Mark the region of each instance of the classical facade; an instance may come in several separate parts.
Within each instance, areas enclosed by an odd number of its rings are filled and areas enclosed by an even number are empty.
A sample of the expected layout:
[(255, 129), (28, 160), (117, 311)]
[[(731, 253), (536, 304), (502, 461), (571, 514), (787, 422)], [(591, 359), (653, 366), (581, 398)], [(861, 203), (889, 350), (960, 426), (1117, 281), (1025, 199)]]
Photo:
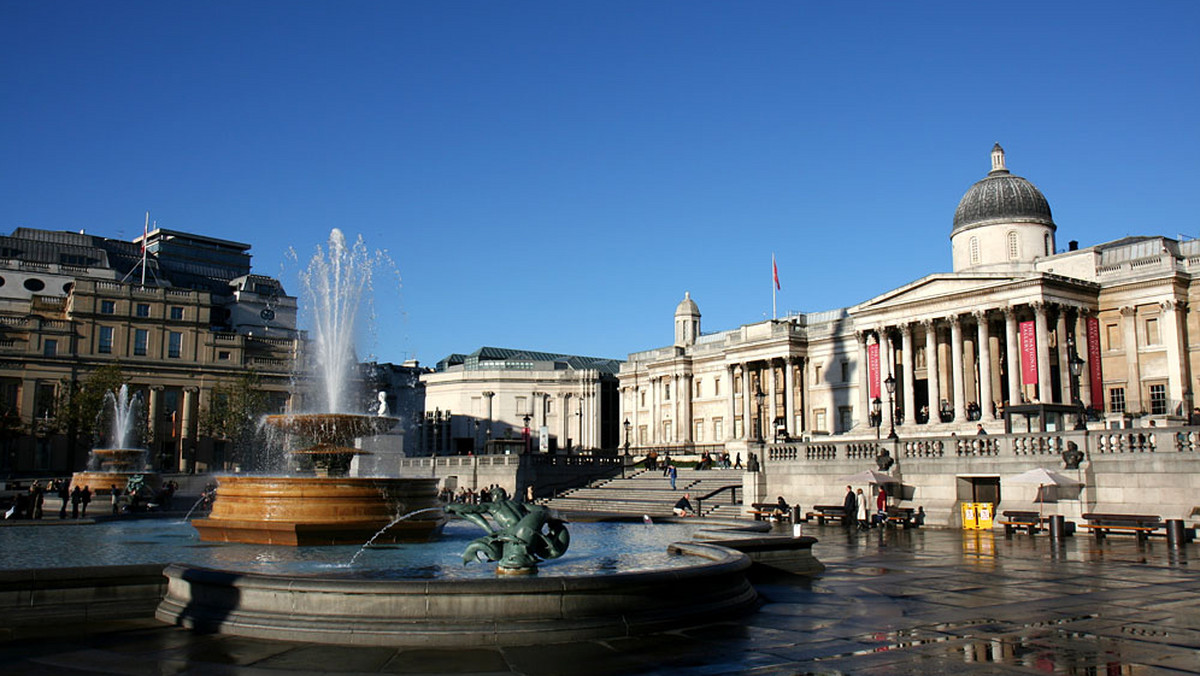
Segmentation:
[(425, 389), (425, 416), (418, 431), (423, 454), (458, 454), (534, 450), (544, 447), (549, 451), (616, 450), (619, 426), (616, 399), (616, 374), (619, 364), (617, 360), (487, 347), (467, 355), (453, 354), (439, 362), (434, 372), (420, 375)]
[(302, 337), (296, 328), (296, 298), (287, 295), (278, 280), (251, 273), (249, 245), (159, 228), (131, 242), (78, 233), (21, 228), (0, 239), (0, 409), (19, 420), (19, 428), (9, 429), (0, 452), (0, 469), (7, 474), (65, 473), (81, 469), (89, 451), (65, 436), (56, 419), (63, 389), (83, 381), (104, 365), (117, 365), (146, 403), (148, 445), (154, 466), (167, 472), (224, 467), (221, 442), (200, 437), (199, 418), (216, 386), (237, 381), (246, 371), (255, 371), (276, 409), (286, 406), (293, 366), (298, 358)]
[(1029, 409), (1043, 428), (1085, 424), (1093, 428), (1185, 420), (1192, 408), (1200, 325), (1192, 295), (1200, 293), (1200, 241), (1151, 236), (1132, 237), (1080, 249), (1074, 240), (1060, 252), (1049, 202), (1031, 182), (1009, 172), (1002, 147), (992, 149), (990, 173), (969, 188), (955, 212), (950, 235), (953, 272), (932, 274), (848, 308), (793, 316), (709, 334), (701, 333), (699, 307), (687, 294), (676, 309), (673, 345), (631, 354), (619, 372), (622, 417), (630, 422), (636, 446), (722, 444), (735, 448), (760, 441), (828, 435), (945, 435), (1004, 429), (1004, 414)]

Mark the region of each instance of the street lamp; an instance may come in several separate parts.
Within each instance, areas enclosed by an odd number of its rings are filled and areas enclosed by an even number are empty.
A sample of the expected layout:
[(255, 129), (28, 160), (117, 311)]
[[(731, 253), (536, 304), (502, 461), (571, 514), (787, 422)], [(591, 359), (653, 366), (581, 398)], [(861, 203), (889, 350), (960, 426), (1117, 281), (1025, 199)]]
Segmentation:
[(758, 409), (757, 439), (760, 443), (764, 442), (763, 431), (763, 408), (766, 395), (762, 392), (761, 387), (758, 387), (754, 396), (756, 400)]
[(473, 449), (477, 455), (479, 452), (478, 446), (479, 442), (479, 436), (480, 420), (476, 418), (473, 422), (474, 426)]
[(523, 432), (525, 444), (525, 454), (531, 454), (531, 441), (530, 426), (531, 414), (526, 414), (522, 417), (524, 426)]
[(893, 440), (898, 438), (894, 426), (895, 400), (894, 395), (896, 382), (893, 376), (889, 374), (884, 383), (889, 396), (889, 425), (890, 429), (888, 438)]
[(877, 432), (877, 442), (880, 438), (881, 418), (881, 409), (882, 403), (880, 398), (876, 397), (871, 402), (872, 413), (871, 414), (871, 421)]
[(1079, 393), (1080, 384), (1079, 379), (1085, 362), (1073, 350), (1068, 362), (1071, 375), (1071, 382), (1072, 396), (1078, 409), (1075, 430), (1081, 430), (1086, 429), (1086, 424), (1085, 419), (1086, 415), (1084, 406)]
[(622, 478), (624, 478), (625, 468), (629, 461), (630, 453), (630, 446), (631, 424), (629, 420), (625, 419), (623, 425), (625, 433), (624, 450), (624, 457), (622, 460)]

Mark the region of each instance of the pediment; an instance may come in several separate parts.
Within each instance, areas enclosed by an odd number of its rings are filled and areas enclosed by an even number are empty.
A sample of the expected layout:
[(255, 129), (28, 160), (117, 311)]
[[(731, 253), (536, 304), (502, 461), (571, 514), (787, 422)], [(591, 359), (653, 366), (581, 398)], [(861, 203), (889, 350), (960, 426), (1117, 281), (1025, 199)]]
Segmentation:
[(939, 273), (922, 278), (902, 287), (884, 293), (854, 307), (850, 312), (855, 315), (868, 314), (916, 304), (933, 302), (944, 303), (958, 296), (973, 296), (977, 297), (981, 294), (997, 293), (1017, 284), (1024, 284), (1037, 275), (1026, 275), (1006, 273)]

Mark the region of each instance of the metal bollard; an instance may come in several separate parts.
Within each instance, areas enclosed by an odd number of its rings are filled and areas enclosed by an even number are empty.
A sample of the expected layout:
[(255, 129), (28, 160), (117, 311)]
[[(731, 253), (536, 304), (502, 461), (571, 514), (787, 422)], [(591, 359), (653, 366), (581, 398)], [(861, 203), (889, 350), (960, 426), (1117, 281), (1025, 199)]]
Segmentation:
[(794, 524), (800, 524), (802, 515), (801, 512), (801, 508), (799, 504), (791, 506), (791, 522)]
[(1066, 536), (1066, 532), (1065, 517), (1062, 515), (1050, 515), (1050, 536), (1052, 540), (1060, 540)]
[(1173, 548), (1180, 548), (1187, 540), (1187, 533), (1184, 525), (1184, 521), (1179, 519), (1166, 520), (1166, 535), (1169, 546)]

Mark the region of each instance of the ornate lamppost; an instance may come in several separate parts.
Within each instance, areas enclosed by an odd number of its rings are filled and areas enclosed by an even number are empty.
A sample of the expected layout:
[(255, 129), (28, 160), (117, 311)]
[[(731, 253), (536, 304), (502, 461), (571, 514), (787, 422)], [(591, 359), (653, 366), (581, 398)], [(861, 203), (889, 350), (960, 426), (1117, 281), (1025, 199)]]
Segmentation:
[(896, 382), (893, 376), (889, 374), (884, 382), (889, 398), (889, 433), (888, 438), (894, 440), (899, 438), (895, 431), (895, 400), (894, 395), (896, 386)]
[(876, 397), (871, 402), (871, 423), (876, 428), (877, 434), (877, 442), (880, 438), (881, 420), (881, 415), (882, 403), (880, 398)]
[(625, 468), (630, 459), (630, 446), (631, 424), (629, 420), (625, 419), (623, 425), (625, 433), (624, 450), (624, 456), (622, 459), (622, 478), (624, 478)]
[(522, 417), (524, 426), (523, 431), (525, 446), (525, 454), (531, 454), (531, 439), (530, 426), (531, 414), (526, 414)]
[(1080, 383), (1079, 379), (1085, 362), (1078, 355), (1074, 350), (1072, 344), (1072, 351), (1068, 361), (1071, 377), (1071, 391), (1073, 401), (1077, 408), (1077, 417), (1075, 427), (1076, 430), (1082, 430), (1086, 429), (1086, 411), (1080, 396)]

